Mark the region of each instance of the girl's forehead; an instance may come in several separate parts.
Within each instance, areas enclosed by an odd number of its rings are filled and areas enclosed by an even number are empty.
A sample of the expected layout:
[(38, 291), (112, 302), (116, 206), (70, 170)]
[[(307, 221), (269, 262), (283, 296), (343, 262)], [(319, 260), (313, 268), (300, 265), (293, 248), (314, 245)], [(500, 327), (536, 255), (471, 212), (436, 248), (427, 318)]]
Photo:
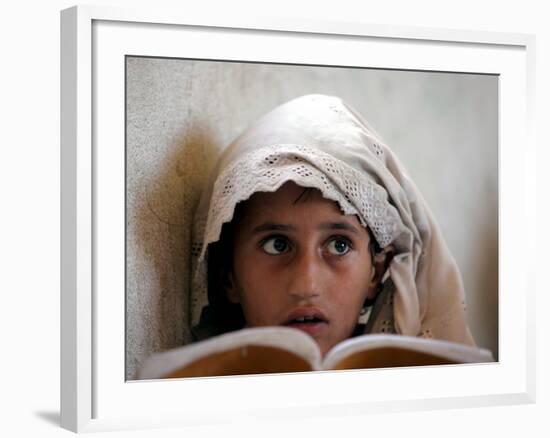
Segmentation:
[(240, 225), (255, 225), (263, 221), (272, 221), (293, 222), (297, 224), (305, 224), (318, 221), (332, 220), (347, 221), (362, 228), (356, 216), (346, 216), (335, 201), (324, 198), (319, 189), (302, 187), (292, 182), (287, 182), (274, 192), (257, 192), (242, 206), (236, 218)]
[(302, 187), (291, 181), (283, 184), (280, 188), (273, 192), (257, 192), (249, 198), (244, 207), (247, 212), (255, 211), (257, 212), (262, 211), (267, 213), (284, 210), (291, 210), (295, 207), (306, 207), (325, 206), (325, 208), (333, 209), (336, 212), (341, 212), (336, 202), (324, 198), (321, 192), (315, 188)]
[[(259, 201), (266, 200), (274, 202), (283, 202), (290, 201), (290, 203), (296, 203), (301, 200), (310, 199), (325, 199), (317, 188), (301, 186), (292, 181), (288, 181), (275, 191), (271, 192), (257, 192), (253, 194), (249, 200), (253, 203)], [(331, 202), (333, 201), (327, 200), (327, 201)]]

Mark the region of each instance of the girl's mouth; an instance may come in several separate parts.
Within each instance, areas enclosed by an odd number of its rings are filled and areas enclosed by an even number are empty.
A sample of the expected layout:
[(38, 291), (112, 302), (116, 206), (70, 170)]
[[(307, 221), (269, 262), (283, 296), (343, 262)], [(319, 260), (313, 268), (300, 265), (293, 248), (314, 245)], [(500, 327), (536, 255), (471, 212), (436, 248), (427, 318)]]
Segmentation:
[(293, 312), (288, 319), (283, 325), (303, 331), (312, 336), (317, 336), (327, 329), (328, 325), (328, 321), (324, 315), (319, 311), (315, 309), (298, 309), (297, 311)]

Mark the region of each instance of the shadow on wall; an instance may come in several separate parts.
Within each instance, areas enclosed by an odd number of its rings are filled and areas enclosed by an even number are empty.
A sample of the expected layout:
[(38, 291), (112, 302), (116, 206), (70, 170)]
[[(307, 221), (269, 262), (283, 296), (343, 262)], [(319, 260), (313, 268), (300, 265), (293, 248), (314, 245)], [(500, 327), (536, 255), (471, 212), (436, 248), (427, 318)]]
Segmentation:
[(201, 190), (217, 158), (219, 149), (212, 140), (207, 127), (195, 124), (171, 150), (157, 166), (146, 187), (142, 189), (133, 217), (131, 212), (127, 212), (127, 221), (135, 220), (135, 236), (130, 236), (140, 254), (130, 254), (126, 256), (140, 259), (134, 268), (146, 267), (148, 273), (138, 272), (131, 273), (137, 279), (137, 295), (132, 296), (131, 303), (127, 292), (127, 316), (126, 320), (127, 346), (127, 378), (132, 378), (143, 361), (152, 353), (175, 347), (190, 341), (189, 318), (190, 252), (193, 217), (200, 197)]
[(476, 328), (481, 335), (478, 341), (483, 347), (488, 348), (492, 351), (496, 361), (499, 360), (499, 270), (498, 256), (499, 252), (498, 232), (495, 232), (493, 224), (487, 226), (482, 239), (479, 243), (479, 247), (484, 249), (484, 256), (481, 258), (482, 262), (479, 266), (479, 270), (476, 274), (480, 285), (479, 290), (486, 291), (481, 296), (477, 297), (477, 309), (491, 309), (491, 311), (484, 314), (479, 311), (475, 320), (478, 325)]

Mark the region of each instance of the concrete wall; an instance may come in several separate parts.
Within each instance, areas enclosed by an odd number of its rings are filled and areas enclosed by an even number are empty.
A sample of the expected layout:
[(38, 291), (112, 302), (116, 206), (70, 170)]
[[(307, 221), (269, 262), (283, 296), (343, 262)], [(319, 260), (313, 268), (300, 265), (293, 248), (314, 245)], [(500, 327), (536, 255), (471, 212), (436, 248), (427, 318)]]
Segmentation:
[(430, 205), (463, 275), (465, 285), (468, 321), (478, 345), (489, 348), (498, 356), (498, 149), (497, 126), (498, 80), (495, 76), (316, 67), (143, 58), (127, 58), (127, 255), (126, 376), (131, 379), (142, 361), (151, 353), (180, 345), (188, 340), (187, 319), (188, 274), (191, 219), (204, 181), (220, 150), (254, 120), (277, 105), (302, 94), (321, 93), (339, 96), (360, 112), (399, 156)]

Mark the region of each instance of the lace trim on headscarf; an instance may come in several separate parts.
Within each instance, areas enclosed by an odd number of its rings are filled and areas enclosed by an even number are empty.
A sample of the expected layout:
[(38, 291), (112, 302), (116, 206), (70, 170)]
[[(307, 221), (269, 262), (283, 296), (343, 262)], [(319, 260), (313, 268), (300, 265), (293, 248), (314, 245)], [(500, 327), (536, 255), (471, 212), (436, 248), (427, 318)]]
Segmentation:
[(193, 253), (202, 259), (208, 244), (218, 240), (223, 223), (231, 221), (236, 203), (246, 200), (255, 192), (274, 192), (285, 182), (293, 180), (296, 184), (319, 189), (325, 198), (336, 201), (344, 214), (357, 214), (363, 226), (369, 226), (380, 246), (385, 247), (393, 241), (400, 219), (397, 210), (389, 203), (386, 191), (365, 174), (360, 173), (351, 167), (327, 154), (318, 150), (298, 145), (283, 144), (268, 146), (251, 152), (228, 168), (218, 177), (214, 186), (208, 218), (197, 218), (195, 233), (199, 240), (194, 241)]

